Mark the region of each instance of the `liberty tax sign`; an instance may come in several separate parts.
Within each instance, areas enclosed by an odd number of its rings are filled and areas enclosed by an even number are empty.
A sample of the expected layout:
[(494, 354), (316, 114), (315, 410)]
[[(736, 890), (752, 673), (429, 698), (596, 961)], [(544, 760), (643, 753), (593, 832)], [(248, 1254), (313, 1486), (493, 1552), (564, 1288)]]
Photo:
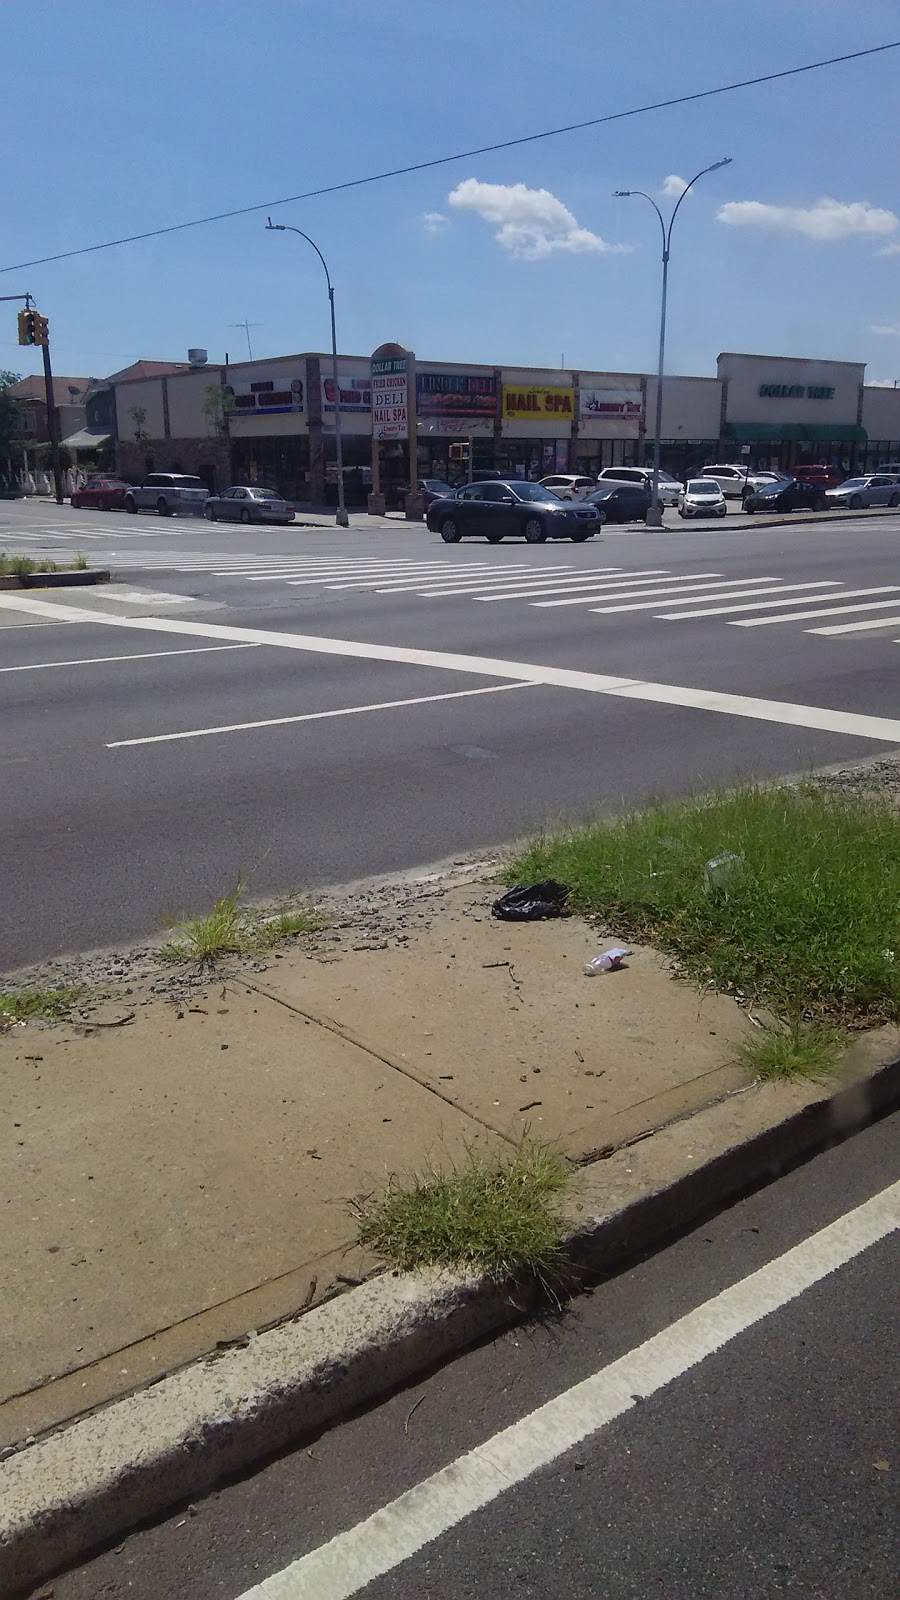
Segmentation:
[(373, 438), (377, 440), (406, 440), (408, 435), (407, 394), (407, 357), (372, 359), (371, 394)]

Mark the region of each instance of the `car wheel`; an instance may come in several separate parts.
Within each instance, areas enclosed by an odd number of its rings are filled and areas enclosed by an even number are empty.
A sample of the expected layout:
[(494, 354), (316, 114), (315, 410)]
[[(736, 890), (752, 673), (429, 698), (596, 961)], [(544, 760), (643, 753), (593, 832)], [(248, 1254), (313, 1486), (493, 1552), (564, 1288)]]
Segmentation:
[(723, 506), (717, 509), (717, 515), (721, 517), (726, 516), (727, 512), (727, 506)]
[(136, 503), (132, 497), (126, 495), (125, 502), (125, 507), (126, 511), (132, 514), (136, 514), (137, 508)]
[(754, 514), (756, 508), (748, 503), (745, 503), (744, 507), (744, 511), (748, 514)]
[(455, 519), (451, 517), (446, 517), (441, 521), (440, 528), (440, 534), (443, 541), (447, 543), (459, 542), (461, 538), (461, 533), (458, 525)]
[(160, 496), (157, 502), (157, 510), (159, 516), (168, 516), (170, 513), (168, 505), (164, 497)]
[(251, 519), (249, 511), (246, 508), (241, 511), (240, 521), (245, 525), (249, 524)]
[(592, 530), (585, 528), (572, 533), (570, 536), (571, 542), (578, 543), (585, 542), (591, 535)]
[(862, 508), (862, 500), (860, 494), (855, 494), (850, 497), (849, 504), (849, 508), (856, 510)]
[(212, 506), (207, 503), (204, 506), (204, 516), (207, 520), (212, 521), (216, 520), (216, 514)]
[(889, 503), (891, 507), (895, 507), (900, 506), (900, 494), (893, 494), (890, 499)]
[(823, 493), (816, 497), (814, 509), (818, 511), (823, 511), (827, 510), (829, 504), (826, 495)]
[(494, 544), (498, 544), (503, 541), (504, 535), (496, 532), (494, 533), (490, 533), (486, 535), (487, 542)]
[(532, 543), (545, 542), (547, 538), (547, 532), (541, 520), (536, 517), (529, 517), (524, 524), (524, 537), (527, 542)]

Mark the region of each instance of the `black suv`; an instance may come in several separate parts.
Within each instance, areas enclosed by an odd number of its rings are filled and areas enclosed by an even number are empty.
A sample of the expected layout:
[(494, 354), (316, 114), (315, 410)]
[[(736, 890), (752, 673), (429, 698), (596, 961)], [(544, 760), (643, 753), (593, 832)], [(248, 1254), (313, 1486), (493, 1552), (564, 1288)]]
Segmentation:
[(545, 542), (548, 538), (568, 538), (581, 543), (598, 531), (604, 519), (598, 507), (585, 502), (564, 502), (551, 491), (534, 482), (511, 479), (465, 484), (452, 495), (438, 499), (427, 509), (426, 522), (430, 530), (438, 532), (446, 543), (458, 542), (462, 537), (482, 537), (497, 544), (505, 537), (523, 537), (529, 543)]

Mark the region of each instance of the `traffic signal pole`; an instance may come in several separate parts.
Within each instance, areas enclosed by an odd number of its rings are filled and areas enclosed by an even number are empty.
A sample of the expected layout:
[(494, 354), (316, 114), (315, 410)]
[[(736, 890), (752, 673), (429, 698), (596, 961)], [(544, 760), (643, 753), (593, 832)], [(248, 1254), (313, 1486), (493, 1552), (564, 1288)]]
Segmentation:
[(53, 379), (50, 356), (49, 342), (42, 344), (42, 350), (48, 427), (50, 442), (55, 498), (58, 505), (64, 504), (60, 458), (59, 426), (54, 399)]

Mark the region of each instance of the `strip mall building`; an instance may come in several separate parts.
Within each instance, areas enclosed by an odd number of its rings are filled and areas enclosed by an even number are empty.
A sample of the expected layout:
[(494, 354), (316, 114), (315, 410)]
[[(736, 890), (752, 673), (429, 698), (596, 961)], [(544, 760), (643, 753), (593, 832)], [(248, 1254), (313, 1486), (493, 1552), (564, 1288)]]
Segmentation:
[[(169, 375), (115, 382), (117, 468), (130, 476), (154, 469), (196, 472), (217, 489), (232, 481), (265, 482), (301, 503), (326, 504), (336, 501), (335, 403), (330, 355), (304, 353), (226, 365), (201, 363)], [(656, 377), (639, 373), (477, 366), (409, 358), (408, 396), (415, 396), (418, 478), (459, 476), (450, 447), (472, 439), (474, 466), (535, 478), (560, 470), (596, 475), (603, 466), (642, 464), (650, 459), (656, 400)], [(730, 353), (719, 355), (716, 377), (666, 376), (663, 393), (662, 465), (680, 478), (707, 463), (742, 460), (789, 469), (802, 462), (829, 462), (855, 473), (900, 458), (900, 390), (866, 385), (864, 363)], [(363, 506), (372, 483), (373, 409), (371, 357), (339, 357), (341, 428), (348, 504)], [(382, 486), (388, 495), (411, 478), (406, 424), (379, 444)]]

